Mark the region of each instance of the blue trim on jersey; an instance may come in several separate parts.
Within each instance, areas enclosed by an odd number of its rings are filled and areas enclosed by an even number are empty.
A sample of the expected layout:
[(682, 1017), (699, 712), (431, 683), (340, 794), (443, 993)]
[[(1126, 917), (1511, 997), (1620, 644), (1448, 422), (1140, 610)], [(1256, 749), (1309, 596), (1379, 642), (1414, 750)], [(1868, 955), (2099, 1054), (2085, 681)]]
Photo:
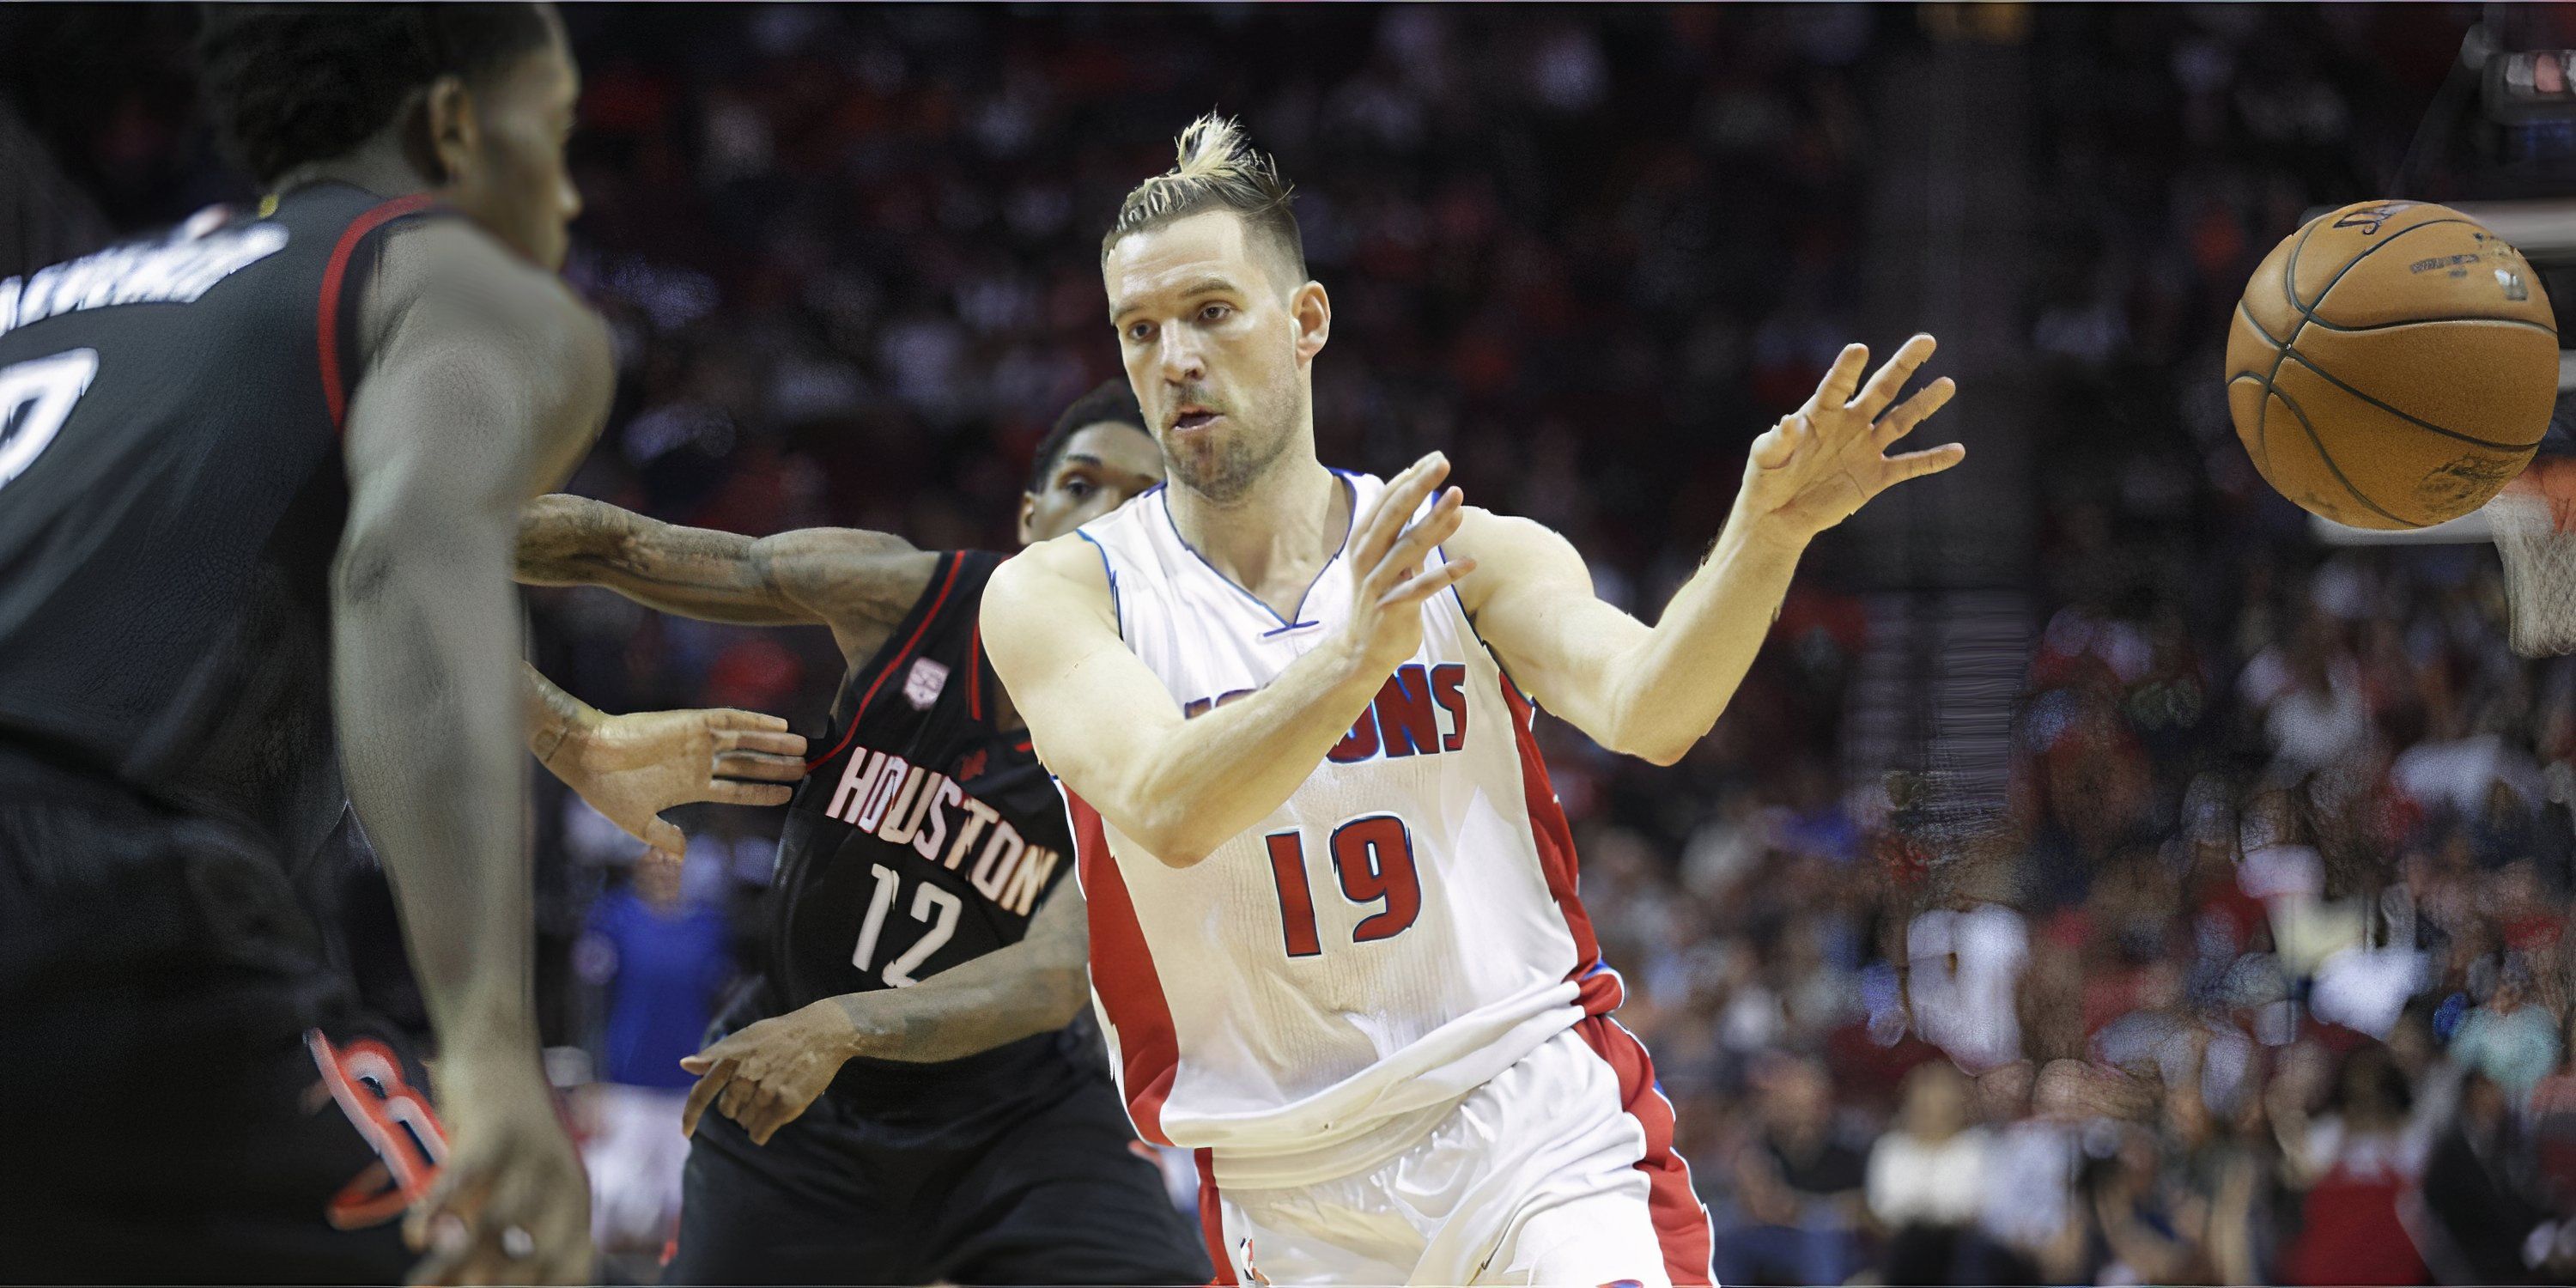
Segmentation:
[(1075, 534), (1093, 545), (1101, 560), (1113, 599), (1113, 613), (1117, 621), (1120, 637), (1124, 641), (1123, 607), (1118, 586), (1118, 579), (1105, 547), (1081, 528), (1076, 528)]
[[(1511, 677), (1508, 668), (1495, 650), (1482, 636), (1457, 589), (1457, 585), (1454, 581), (1447, 588), (1459, 608), (1462, 618), (1469, 627), (1471, 634), (1494, 662), (1498, 671), (1531, 706), (1534, 712), (1544, 710), (1543, 703)], [(1450, 561), (1443, 544), (1434, 547), (1445, 565)]]
[[(1277, 630), (1265, 632), (1261, 638), (1266, 639), (1292, 630), (1321, 625), (1318, 621), (1294, 620), (1282, 617), (1265, 601), (1240, 585), (1218, 569), (1179, 532), (1166, 500), (1161, 507), (1175, 539), (1223, 583), (1253, 602), (1281, 625)], [(1342, 480), (1352, 506), (1340, 546), (1320, 569), (1301, 596), (1296, 606), (1296, 617), (1302, 618), (1303, 606), (1330, 567), (1345, 553), (1357, 520), (1355, 475), (1327, 466), (1328, 471)], [(1139, 497), (1150, 495), (1154, 488)]]

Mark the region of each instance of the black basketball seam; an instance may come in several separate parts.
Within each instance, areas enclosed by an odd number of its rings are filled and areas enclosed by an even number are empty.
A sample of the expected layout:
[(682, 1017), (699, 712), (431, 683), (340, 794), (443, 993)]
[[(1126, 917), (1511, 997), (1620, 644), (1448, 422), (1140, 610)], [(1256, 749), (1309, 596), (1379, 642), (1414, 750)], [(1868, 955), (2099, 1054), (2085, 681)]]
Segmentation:
[(2266, 392), (2269, 397), (2278, 397), (2297, 419), (2315, 447), (2321, 460), (2333, 475), (2355, 499), (2374, 512), (2404, 527), (2414, 528), (2428, 525), (2402, 518), (2383, 508), (2360, 491), (2338, 467), (2296, 400), (2267, 381)]
[(2517, 452), (2530, 450), (2537, 445), (2538, 439), (2526, 444), (2493, 442), (2448, 429), (2416, 417), (2362, 392), (2328, 372), (2303, 353), (2284, 345), (2284, 354), (2298, 358), (2303, 366), (2353, 397), (2421, 428), (2466, 443), (2500, 451)]
[(2324, 223), (2321, 217), (2311, 221), (2299, 231), (2297, 244), (2292, 247), (2291, 257), (2284, 265), (2283, 280), (2285, 297), (2295, 310), (2305, 316), (2309, 310), (2299, 301), (2295, 287), (2295, 272), (2308, 241), (2319, 224)]
[(2271, 335), (2249, 308), (2240, 297), (2236, 310), (2266, 341), (2279, 346), (2286, 343)]
[[(2256, 445), (2263, 457), (2261, 464), (2268, 465), (2268, 432), (2267, 427), (2268, 399), (2258, 403)], [(2268, 332), (2240, 298), (2237, 308), (2239, 314), (2267, 341), (2276, 346), (2276, 374), (2278, 353), (2285, 346)], [(2236, 380), (2245, 378), (2262, 379), (2249, 370), (2233, 373), (2227, 382), (2232, 385)]]
[[(2346, 326), (2311, 318), (2307, 320), (2321, 329), (2338, 333), (2373, 333), (2413, 326), (2439, 325), (2455, 323), (2506, 325), (2538, 330), (2555, 338), (2558, 334), (2555, 328), (2524, 319), (2481, 315), (2462, 315), (2443, 317), (2410, 319), (2358, 326)], [(2236, 310), (2258, 334), (2268, 342), (2279, 346), (2286, 343), (2272, 335), (2241, 297)]]
[[(2305, 317), (2313, 320), (2316, 308), (2321, 308), (2333, 290), (2358, 264), (2411, 233), (2420, 229), (2449, 224), (2475, 224), (2466, 218), (2429, 219), (2399, 230), (2355, 256), (2342, 267), (2311, 304), (2298, 304), (2294, 289), (2291, 294), (2292, 301)], [(2294, 259), (2287, 269), (2294, 272), (2296, 265), (2295, 252)]]
[(2341, 333), (2367, 333), (2412, 326), (2459, 322), (2509, 325), (2538, 330), (2555, 338), (2559, 334), (2556, 328), (2526, 319), (2485, 315), (2458, 315), (2445, 317), (2413, 318), (2358, 326), (2337, 324), (2315, 318), (2308, 319), (2321, 329)]
[[(2276, 347), (2275, 359), (2271, 372), (2260, 379), (2268, 396), (2289, 346), (2314, 316), (2299, 300), (2295, 288), (2295, 272), (2308, 241), (2323, 218), (2311, 221), (2301, 229), (2289, 260), (2285, 262), (2282, 277), (2285, 297), (2302, 318), (2287, 340), (2274, 340)], [(2257, 441), (2264, 454), (2264, 464), (2268, 466), (2268, 416), (2269, 396), (2258, 405)], [(2268, 340), (2274, 339), (2258, 324), (2256, 329)], [(2325, 290), (2330, 291), (2335, 283), (2331, 281)]]
[[(2258, 463), (2258, 469), (2268, 465), (2268, 436), (2265, 423), (2268, 404), (2268, 398), (2258, 408), (2256, 447), (2261, 451), (2262, 461)], [(2268, 392), (2268, 386), (2263, 385), (2263, 377), (2249, 370), (2234, 373), (2227, 382), (2231, 385), (2241, 380), (2252, 380)]]

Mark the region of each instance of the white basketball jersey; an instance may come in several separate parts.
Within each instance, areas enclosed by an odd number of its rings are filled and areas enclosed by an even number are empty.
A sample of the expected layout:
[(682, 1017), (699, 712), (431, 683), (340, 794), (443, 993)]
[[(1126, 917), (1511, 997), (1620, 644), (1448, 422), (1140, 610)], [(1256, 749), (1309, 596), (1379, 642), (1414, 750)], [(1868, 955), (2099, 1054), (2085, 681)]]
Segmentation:
[[(1148, 1141), (1213, 1150), (1216, 1167), (1250, 1184), (1266, 1155), (1287, 1166), (1441, 1108), (1500, 1073), (1557, 1031), (1617, 1005), (1618, 991), (1576, 897), (1573, 848), (1530, 733), (1530, 708), (1474, 633), (1454, 592), (1423, 604), (1423, 649), (1394, 672), (1342, 742), (1278, 810), (1187, 869), (1165, 865), (1067, 790), (1090, 917), (1094, 990), (1135, 1127)], [(1215, 570), (1181, 538), (1160, 487), (1082, 528), (1107, 565), (1121, 635), (1189, 717), (1260, 689), (1327, 637), (1349, 612), (1349, 571), (1337, 553), (1287, 620)], [(1385, 485), (1376, 477), (1342, 474), (1354, 516), (1366, 513)]]

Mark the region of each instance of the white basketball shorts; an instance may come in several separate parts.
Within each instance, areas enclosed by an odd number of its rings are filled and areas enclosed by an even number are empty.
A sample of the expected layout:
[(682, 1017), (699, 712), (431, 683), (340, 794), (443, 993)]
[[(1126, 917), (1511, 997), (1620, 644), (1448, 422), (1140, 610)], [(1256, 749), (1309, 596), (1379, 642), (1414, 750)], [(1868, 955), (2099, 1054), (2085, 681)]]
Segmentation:
[(1558, 1034), (1458, 1103), (1423, 1137), (1375, 1168), (1323, 1183), (1278, 1189), (1219, 1188), (1202, 1150), (1201, 1216), (1221, 1285), (1635, 1285), (1639, 1288), (1711, 1284), (1709, 1218), (1691, 1188), (1686, 1164), (1672, 1151), (1673, 1112), (1653, 1083), (1652, 1063), (1638, 1041), (1608, 1017), (1594, 1017)]

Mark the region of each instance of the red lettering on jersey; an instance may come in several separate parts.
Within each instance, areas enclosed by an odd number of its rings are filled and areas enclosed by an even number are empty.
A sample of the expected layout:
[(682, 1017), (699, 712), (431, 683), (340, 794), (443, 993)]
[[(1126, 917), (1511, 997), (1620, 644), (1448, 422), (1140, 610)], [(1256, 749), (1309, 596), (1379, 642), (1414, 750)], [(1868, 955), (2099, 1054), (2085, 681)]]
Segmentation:
[(1350, 763), (1365, 760), (1377, 755), (1379, 748), (1379, 733), (1373, 706), (1363, 709), (1344, 739), (1328, 753), (1328, 758), (1337, 763)]
[(1374, 711), (1383, 742), (1384, 753), (1391, 758), (1440, 750), (1439, 735), (1433, 710), (1431, 687), (1421, 664), (1405, 664), (1387, 679), (1374, 700)]
[(1462, 748), (1467, 730), (1467, 710), (1462, 691), (1466, 668), (1462, 664), (1450, 663), (1436, 666), (1429, 672), (1433, 699), (1451, 715), (1451, 728), (1442, 738), (1441, 747), (1443, 751), (1456, 751)]

